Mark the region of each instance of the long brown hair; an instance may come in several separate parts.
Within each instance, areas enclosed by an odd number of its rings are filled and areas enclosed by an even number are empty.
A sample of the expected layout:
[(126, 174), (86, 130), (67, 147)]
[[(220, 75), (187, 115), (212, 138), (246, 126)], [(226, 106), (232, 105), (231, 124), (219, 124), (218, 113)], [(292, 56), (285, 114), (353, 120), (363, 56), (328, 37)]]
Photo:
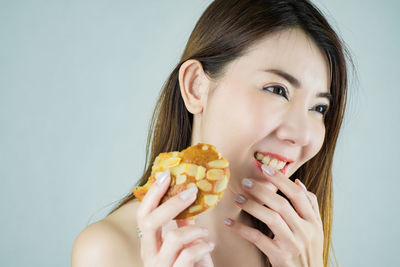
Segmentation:
[[(337, 35), (318, 8), (307, 0), (215, 0), (209, 5), (196, 24), (191, 34), (179, 63), (175, 67), (165, 83), (155, 107), (149, 129), (146, 150), (146, 159), (143, 174), (135, 186), (144, 185), (151, 173), (151, 167), (157, 155), (162, 152), (173, 151), (179, 151), (191, 145), (191, 140), (193, 117), (186, 108), (180, 93), (178, 77), (180, 65), (191, 58), (200, 61), (206, 74), (212, 79), (217, 80), (223, 75), (224, 69), (228, 63), (243, 55), (250, 46), (267, 35), (291, 28), (299, 28), (316, 43), (325, 56), (329, 65), (331, 78), (330, 91), (333, 97), (330, 109), (325, 118), (326, 133), (324, 143), (318, 154), (298, 169), (289, 179), (293, 180), (298, 178), (305, 184), (309, 191), (315, 193), (318, 199), (324, 232), (324, 266), (330, 266), (328, 261), (332, 247), (331, 240), (333, 206), (332, 177), (332, 164), (335, 148), (343, 118), (346, 104), (348, 83), (346, 61), (346, 57), (352, 65), (350, 55), (343, 42)], [(272, 238), (272, 233), (266, 225), (250, 215), (256, 228)], [(135, 198), (130, 191), (112, 210), (110, 214), (131, 200)], [(264, 254), (265, 263), (270, 266), (268, 259)]]

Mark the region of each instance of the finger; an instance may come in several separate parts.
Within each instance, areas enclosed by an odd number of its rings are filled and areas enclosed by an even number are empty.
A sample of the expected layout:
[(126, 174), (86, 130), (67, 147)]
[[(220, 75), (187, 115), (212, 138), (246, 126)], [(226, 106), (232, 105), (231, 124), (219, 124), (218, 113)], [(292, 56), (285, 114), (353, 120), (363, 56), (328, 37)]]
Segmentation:
[(158, 206), (161, 199), (168, 189), (171, 180), (169, 170), (164, 171), (166, 172), (155, 173), (155, 177), (159, 177), (154, 184), (152, 184), (142, 200), (140, 205), (137, 211), (137, 218), (143, 218), (149, 214), (153, 210)]
[(297, 212), (303, 219), (310, 220), (314, 219), (314, 212), (305, 192), (305, 191), (289, 179), (285, 177), (282, 173), (275, 171), (272, 167), (262, 165), (262, 169), (264, 174), (267, 180), (271, 182), (285, 195), (289, 198), (294, 207)]
[(161, 173), (156, 173), (157, 181), (149, 187), (150, 188), (142, 200), (137, 211), (137, 223), (139, 227), (142, 232), (141, 245), (141, 255), (146, 258), (157, 253), (161, 244), (160, 240), (161, 240), (162, 229), (153, 228), (153, 222), (146, 219), (149, 214), (158, 206), (161, 199), (168, 189), (170, 182), (170, 175), (168, 170)]
[[(197, 262), (196, 266), (200, 267), (213, 267), (214, 265), (210, 254), (206, 254), (206, 256), (201, 259), (201, 260)], [(189, 225), (193, 225), (195, 224), (195, 220), (193, 219), (184, 219), (180, 220), (176, 220), (177, 226), (178, 228), (184, 226)], [(206, 229), (208, 233), (208, 229), (207, 228), (203, 228)]]
[(312, 204), (312, 207), (317, 217), (318, 218), (320, 219), (321, 218), (319, 208), (318, 200), (316, 196), (316, 195), (311, 192), (307, 191), (307, 193), (308, 197)]
[[(259, 182), (248, 178), (242, 179), (242, 185), (248, 194), (257, 199), (257, 201), (263, 205), (264, 204), (269, 208), (280, 216), (284, 221), (287, 226), (294, 232), (301, 230), (302, 225), (301, 227), (300, 223), (303, 219), (299, 217), (299, 216), (290, 204), (285, 198), (266, 188)], [(274, 218), (273, 223), (277, 222), (278, 218)], [(266, 218), (267, 221), (273, 218)]]
[(308, 191), (304, 184), (298, 179), (296, 179), (295, 182), (298, 185), (303, 189), (307, 196), (308, 200), (309, 200), (311, 205), (314, 212), (315, 217), (319, 222), (320, 218), (320, 215), (319, 210), (317, 197), (312, 192)]
[(191, 187), (168, 200), (150, 213), (144, 220), (144, 227), (142, 241), (147, 248), (148, 246), (149, 250), (148, 255), (153, 255), (157, 253), (160, 247), (162, 240), (162, 226), (166, 224), (174, 218), (191, 204), (195, 201), (197, 195), (198, 189), (197, 187)]
[(150, 214), (146, 217), (149, 222), (150, 220), (152, 227), (157, 228), (165, 224), (170, 221), (174, 218), (185, 209), (192, 203), (193, 203), (197, 196), (198, 188), (196, 187), (190, 187), (190, 188), (182, 192), (168, 200), (164, 203), (158, 207)]
[(235, 198), (235, 203), (244, 210), (268, 225), (268, 226), (274, 234), (276, 236), (283, 240), (294, 240), (293, 234), (291, 230), (287, 224), (283, 219), (280, 214), (274, 211), (269, 208), (262, 205), (251, 199), (247, 199), (241, 195), (237, 195)]
[(178, 219), (180, 220), (176, 220), (176, 223), (178, 228), (181, 227), (188, 225), (194, 225), (195, 223), (195, 221), (190, 219)]
[(265, 235), (257, 229), (255, 229), (239, 222), (233, 220), (228, 218), (224, 221), (226, 226), (234, 232), (255, 245), (268, 257), (273, 254), (276, 254), (280, 251), (274, 243), (272, 239)]
[(173, 267), (192, 267), (195, 263), (199, 261), (214, 249), (214, 243), (210, 242), (201, 241), (197, 242), (191, 246), (182, 250), (177, 259)]
[(214, 267), (214, 264), (211, 256), (210, 253), (207, 253), (206, 255), (201, 258), (198, 262), (197, 261), (195, 267)]
[(296, 178), (295, 183), (303, 189), (306, 194), (307, 197), (310, 202), (311, 206), (312, 206), (313, 202), (312, 204), (312, 199), (310, 197), (308, 193), (309, 193), (309, 192), (303, 183), (298, 179), (297, 180)]
[(160, 250), (158, 259), (159, 263), (162, 263), (162, 266), (171, 266), (177, 257), (180, 251), (187, 245), (191, 243), (200, 238), (205, 238), (208, 234), (207, 229), (193, 225), (188, 226), (184, 226), (178, 229), (172, 230), (167, 233), (163, 243)]

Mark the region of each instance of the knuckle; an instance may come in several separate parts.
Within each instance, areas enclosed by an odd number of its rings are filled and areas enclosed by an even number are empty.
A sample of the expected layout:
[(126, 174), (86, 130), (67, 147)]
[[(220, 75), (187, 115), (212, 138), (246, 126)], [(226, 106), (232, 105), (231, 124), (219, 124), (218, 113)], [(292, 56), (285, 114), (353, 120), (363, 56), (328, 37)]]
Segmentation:
[(291, 257), (288, 255), (287, 255), (283, 257), (282, 262), (282, 266), (291, 266), (292, 264), (292, 257)]
[(304, 190), (300, 188), (296, 189), (295, 189), (293, 193), (294, 200), (295, 199), (297, 199), (304, 198), (305, 194)]
[(293, 209), (289, 202), (285, 201), (287, 202), (283, 205), (282, 209), (282, 213), (280, 214), (290, 214)]
[(144, 231), (149, 231), (153, 230), (154, 226), (154, 223), (147, 219), (143, 219), (140, 225), (141, 230)]
[(257, 245), (261, 244), (262, 234), (259, 230), (254, 230), (249, 233), (249, 237), (252, 242)]
[(287, 211), (288, 211), (291, 206), (290, 205), (290, 204), (286, 199), (282, 198), (279, 200), (279, 204), (278, 211), (281, 215), (282, 214)]
[(302, 249), (302, 245), (298, 244), (294, 246), (293, 253), (296, 257), (297, 256), (301, 255)]
[(281, 266), (293, 266), (293, 263), (299, 258), (301, 258), (301, 251), (295, 246), (285, 253), (282, 253), (280, 263)]
[(196, 255), (195, 254), (193, 250), (188, 248), (189, 249), (186, 249), (182, 250), (181, 254), (180, 255), (185, 263), (188, 264), (194, 264), (195, 261), (194, 260)]
[(170, 231), (166, 234), (166, 239), (168, 243), (177, 244), (175, 245), (180, 245), (181, 243), (182, 238), (180, 237), (182, 236), (178, 231), (174, 230)]
[(276, 213), (273, 213), (270, 217), (270, 221), (269, 223), (271, 227), (276, 226), (280, 223), (281, 219), (280, 215)]
[(308, 191), (309, 196), (313, 198), (313, 199), (317, 199), (316, 195), (312, 192)]
[(316, 195), (314, 193), (310, 192), (309, 191), (309, 195), (312, 200), (317, 204), (318, 204), (318, 200)]
[(290, 258), (295, 257), (301, 254), (302, 248), (302, 244), (301, 244), (297, 242), (293, 239), (291, 239), (289, 249), (287, 250), (291, 253), (287, 253), (287, 258), (292, 259)]

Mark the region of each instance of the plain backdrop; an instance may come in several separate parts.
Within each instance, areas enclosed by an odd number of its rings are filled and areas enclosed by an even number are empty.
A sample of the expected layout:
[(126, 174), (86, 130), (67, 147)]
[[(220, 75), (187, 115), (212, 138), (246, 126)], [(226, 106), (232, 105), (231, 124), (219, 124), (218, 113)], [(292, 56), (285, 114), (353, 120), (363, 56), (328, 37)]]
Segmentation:
[[(1, 217), (0, 266), (69, 266), (73, 242), (78, 233), (89, 224), (102, 218), (112, 207), (113, 203), (130, 191), (143, 170), (147, 126), (159, 91), (174, 66), (178, 61), (195, 23), (211, 0), (133, 1), (121, 0), (63, 0), (9, 1), (0, 0), (0, 195)], [(399, 1), (379, 0), (320, 0), (315, 3), (322, 9), (333, 26), (348, 45), (355, 61), (358, 75), (351, 78), (349, 106), (335, 156), (334, 171), (334, 210), (333, 243), (340, 266), (400, 266), (399, 254), (400, 218), (398, 205), (400, 201), (397, 165), (400, 127), (399, 89), (400, 36)]]

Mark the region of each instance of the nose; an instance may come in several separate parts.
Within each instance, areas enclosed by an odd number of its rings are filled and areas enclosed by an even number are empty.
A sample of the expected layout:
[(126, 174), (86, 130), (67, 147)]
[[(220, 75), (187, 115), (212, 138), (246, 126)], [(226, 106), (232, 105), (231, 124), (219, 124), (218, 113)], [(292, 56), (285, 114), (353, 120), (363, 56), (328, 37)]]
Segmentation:
[(276, 132), (277, 136), (280, 140), (284, 141), (293, 145), (302, 146), (309, 144), (312, 132), (311, 125), (309, 120), (307, 110), (303, 109), (305, 108), (299, 109), (291, 108), (293, 109), (289, 109), (283, 114), (281, 123)]

